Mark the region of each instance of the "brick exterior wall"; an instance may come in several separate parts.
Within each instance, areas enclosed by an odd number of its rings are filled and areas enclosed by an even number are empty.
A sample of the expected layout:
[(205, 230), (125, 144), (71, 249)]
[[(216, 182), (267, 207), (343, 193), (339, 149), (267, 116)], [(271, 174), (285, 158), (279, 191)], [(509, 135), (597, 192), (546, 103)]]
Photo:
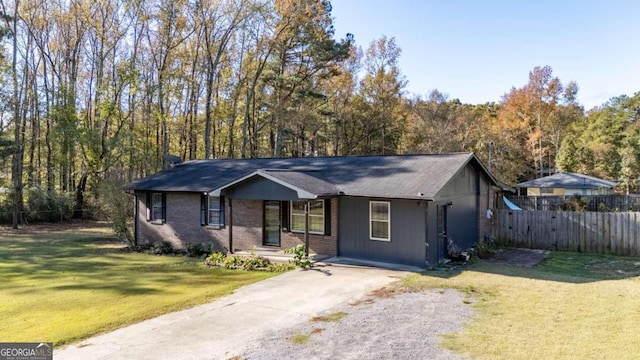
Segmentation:
[(200, 224), (200, 194), (196, 193), (166, 193), (166, 217), (165, 222), (161, 224), (147, 221), (147, 214), (146, 193), (142, 192), (137, 192), (137, 206), (138, 222), (136, 238), (138, 244), (149, 244), (158, 243), (162, 241), (168, 241), (177, 249), (181, 249), (188, 243), (213, 243), (216, 250), (220, 251), (224, 251), (228, 243), (226, 234), (209, 231)]
[[(202, 226), (200, 218), (201, 200), (201, 195), (197, 193), (171, 192), (166, 194), (166, 218), (164, 223), (156, 223), (147, 221), (146, 192), (136, 192), (137, 200), (137, 220), (136, 238), (138, 244), (150, 244), (168, 241), (177, 249), (181, 249), (188, 243), (212, 243), (216, 251), (229, 252), (229, 223), (230, 219), (229, 198), (225, 203), (225, 227)], [(254, 248), (263, 246), (263, 200), (240, 200), (236, 199), (232, 201), (233, 215), (233, 250), (250, 250)], [(331, 199), (331, 235), (310, 235), (310, 251), (319, 254), (333, 256), (337, 255), (338, 223), (338, 199)], [(304, 234), (281, 232), (281, 248), (288, 248), (304, 242)]]
[[(232, 200), (233, 215), (233, 250), (250, 250), (256, 247), (261, 247), (263, 240), (263, 231), (262, 227), (264, 215), (263, 212), (263, 200), (237, 200)], [(228, 199), (226, 202), (225, 227), (223, 231), (227, 240), (228, 247), (228, 234), (230, 215), (228, 203)]]
[[(330, 200), (331, 206), (331, 217), (330, 221), (331, 227), (331, 231), (330, 235), (323, 235), (309, 234), (309, 247), (310, 251), (319, 254), (331, 256), (337, 256), (338, 248), (338, 198), (334, 198)], [(283, 248), (287, 248), (292, 247), (298, 244), (304, 243), (304, 233), (282, 232), (281, 237), (281, 244)]]

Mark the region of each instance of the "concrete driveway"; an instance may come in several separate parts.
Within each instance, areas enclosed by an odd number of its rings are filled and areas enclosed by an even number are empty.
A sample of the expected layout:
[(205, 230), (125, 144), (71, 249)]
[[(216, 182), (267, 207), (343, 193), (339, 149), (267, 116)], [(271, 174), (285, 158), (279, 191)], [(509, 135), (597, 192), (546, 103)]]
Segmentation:
[(372, 290), (383, 287), (408, 274), (411, 268), (402, 268), (406, 271), (329, 263), (318, 263), (314, 269), (292, 271), (239, 289), (233, 294), (204, 305), (154, 318), (53, 351), (56, 360), (67, 359), (227, 359), (240, 354), (252, 343), (266, 334), (283, 330), (310, 319), (341, 304), (360, 299)]

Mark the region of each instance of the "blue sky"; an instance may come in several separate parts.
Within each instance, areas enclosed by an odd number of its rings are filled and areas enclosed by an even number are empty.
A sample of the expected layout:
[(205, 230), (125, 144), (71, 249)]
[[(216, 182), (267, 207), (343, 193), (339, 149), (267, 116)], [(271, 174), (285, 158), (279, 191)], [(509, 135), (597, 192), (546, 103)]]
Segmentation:
[(466, 103), (498, 102), (513, 86), (520, 87), (527, 83), (529, 72), (536, 66), (549, 65), (564, 84), (575, 80), (579, 87), (578, 100), (588, 109), (603, 104), (611, 97), (640, 91), (640, 1), (601, 0), (556, 0), (467, 1), (454, 0), (332, 0), (336, 38), (343, 38), (347, 32), (354, 34), (357, 45), (366, 48), (370, 42), (384, 35), (395, 38), (402, 51), (399, 66), (408, 81), (407, 93), (427, 95), (434, 88)]

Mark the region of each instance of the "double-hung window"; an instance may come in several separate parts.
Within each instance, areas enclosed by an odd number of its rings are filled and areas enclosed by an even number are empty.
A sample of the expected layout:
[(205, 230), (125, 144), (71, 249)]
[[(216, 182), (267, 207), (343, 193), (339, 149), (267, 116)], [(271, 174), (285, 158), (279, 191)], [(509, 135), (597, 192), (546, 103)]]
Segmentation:
[[(325, 230), (324, 216), (325, 212), (324, 205), (324, 200), (309, 200), (309, 233), (319, 234), (323, 234)], [(305, 232), (305, 203), (308, 201), (291, 201), (291, 230), (294, 232)]]
[(207, 221), (208, 225), (220, 226), (224, 226), (224, 198), (219, 197), (209, 196), (208, 201)]
[(153, 221), (165, 221), (165, 197), (163, 193), (154, 193), (156, 192), (150, 194), (150, 202), (148, 210), (148, 220)]
[(378, 201), (370, 201), (370, 240), (390, 241), (390, 202)]

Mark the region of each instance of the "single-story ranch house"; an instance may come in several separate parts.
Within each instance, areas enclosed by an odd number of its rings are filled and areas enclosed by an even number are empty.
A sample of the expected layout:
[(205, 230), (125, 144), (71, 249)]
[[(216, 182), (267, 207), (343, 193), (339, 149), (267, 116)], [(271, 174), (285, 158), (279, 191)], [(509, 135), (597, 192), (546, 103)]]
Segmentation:
[(489, 219), (499, 185), (473, 153), (455, 153), (453, 154), (249, 159), (217, 159), (188, 161), (134, 182), (128, 188), (135, 196), (135, 240), (139, 244), (169, 241), (178, 249), (188, 243), (213, 243), (218, 250), (229, 252), (263, 247), (288, 248), (306, 242), (310, 251), (320, 254), (420, 266), (434, 265), (447, 257), (447, 244), (451, 240), (463, 250), (470, 247), (490, 232)]

